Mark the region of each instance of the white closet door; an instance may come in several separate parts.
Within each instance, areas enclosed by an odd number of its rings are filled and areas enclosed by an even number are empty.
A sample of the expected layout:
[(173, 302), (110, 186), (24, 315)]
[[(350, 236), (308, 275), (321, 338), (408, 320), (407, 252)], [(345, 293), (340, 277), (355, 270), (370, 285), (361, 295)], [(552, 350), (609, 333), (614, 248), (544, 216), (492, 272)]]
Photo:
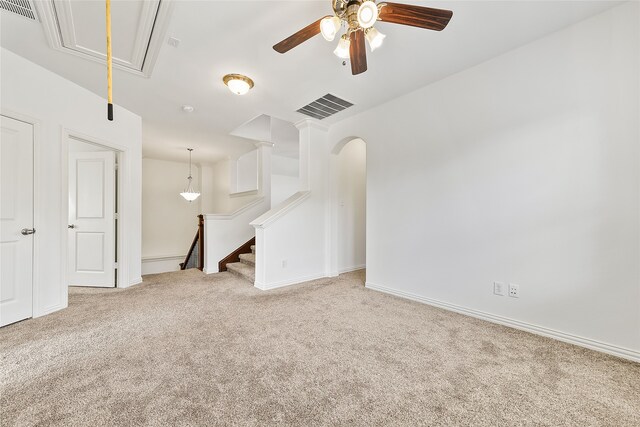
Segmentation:
[(115, 287), (115, 152), (104, 152), (88, 152), (70, 153), (69, 182), (69, 284), (77, 286)]
[(33, 126), (29, 124), (2, 116), (1, 121), (0, 150), (0, 315), (0, 327), (31, 317), (33, 306), (32, 300), (33, 284), (33, 244), (34, 240), (33, 217)]

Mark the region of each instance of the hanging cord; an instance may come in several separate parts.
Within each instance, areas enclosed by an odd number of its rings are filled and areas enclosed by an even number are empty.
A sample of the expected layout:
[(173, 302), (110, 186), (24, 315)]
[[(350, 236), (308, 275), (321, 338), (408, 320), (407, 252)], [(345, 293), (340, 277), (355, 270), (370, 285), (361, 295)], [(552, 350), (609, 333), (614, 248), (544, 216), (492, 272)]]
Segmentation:
[(107, 72), (108, 94), (108, 112), (107, 117), (109, 121), (113, 121), (112, 79), (112, 53), (111, 30), (111, 0), (106, 0), (106, 30), (107, 52)]

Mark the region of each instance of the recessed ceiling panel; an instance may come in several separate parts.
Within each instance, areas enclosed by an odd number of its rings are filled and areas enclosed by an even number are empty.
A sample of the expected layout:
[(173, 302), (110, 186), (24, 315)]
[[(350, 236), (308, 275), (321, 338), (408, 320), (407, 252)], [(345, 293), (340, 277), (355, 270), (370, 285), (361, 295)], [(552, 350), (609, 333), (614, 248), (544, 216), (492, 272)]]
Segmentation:
[[(149, 76), (151, 66), (163, 37), (163, 32), (167, 19), (167, 0), (147, 0), (145, 1), (111, 1), (111, 10), (113, 61), (114, 67)], [(96, 61), (106, 61), (106, 10), (104, 1), (49, 0), (38, 4), (47, 36), (52, 47)]]

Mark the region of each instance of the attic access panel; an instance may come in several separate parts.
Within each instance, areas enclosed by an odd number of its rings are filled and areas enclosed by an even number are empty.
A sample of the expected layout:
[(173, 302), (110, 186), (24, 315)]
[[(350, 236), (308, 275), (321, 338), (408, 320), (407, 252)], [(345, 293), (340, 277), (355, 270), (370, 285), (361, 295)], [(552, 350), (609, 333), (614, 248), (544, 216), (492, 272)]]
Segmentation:
[[(112, 21), (113, 67), (149, 78), (166, 31), (171, 5), (169, 0), (150, 0), (141, 2), (113, 1), (111, 9)], [(106, 63), (106, 41), (105, 2), (100, 1), (46, 0), (35, 4), (39, 15), (42, 19), (46, 37), (52, 48), (97, 62)]]

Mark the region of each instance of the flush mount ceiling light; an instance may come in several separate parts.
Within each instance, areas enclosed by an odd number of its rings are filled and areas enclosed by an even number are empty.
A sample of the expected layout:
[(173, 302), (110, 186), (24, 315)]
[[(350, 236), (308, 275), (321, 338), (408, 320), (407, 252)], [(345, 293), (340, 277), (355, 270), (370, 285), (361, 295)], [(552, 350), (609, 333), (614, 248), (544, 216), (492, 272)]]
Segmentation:
[(352, 74), (359, 74), (367, 71), (366, 50), (366, 43), (368, 43), (372, 52), (382, 45), (385, 36), (374, 27), (377, 21), (398, 24), (439, 31), (445, 28), (453, 15), (452, 11), (418, 6), (386, 2), (377, 3), (373, 0), (331, 0), (334, 15), (324, 17), (311, 24), (272, 47), (279, 53), (285, 53), (293, 48), (320, 33), (328, 41), (333, 41), (340, 31), (344, 22), (346, 30), (345, 34), (341, 36), (334, 54), (343, 59), (350, 59)]
[(183, 112), (188, 113), (192, 113), (194, 111), (194, 107), (190, 105), (184, 105), (181, 107)]
[(243, 95), (247, 93), (254, 85), (253, 80), (246, 76), (239, 74), (228, 74), (223, 77), (223, 82), (228, 87), (230, 91), (238, 95)]
[(191, 164), (191, 157), (193, 149), (188, 147), (189, 155), (189, 172), (187, 188), (182, 192), (180, 194), (184, 199), (190, 202), (195, 201), (201, 194), (195, 190), (192, 185)]

